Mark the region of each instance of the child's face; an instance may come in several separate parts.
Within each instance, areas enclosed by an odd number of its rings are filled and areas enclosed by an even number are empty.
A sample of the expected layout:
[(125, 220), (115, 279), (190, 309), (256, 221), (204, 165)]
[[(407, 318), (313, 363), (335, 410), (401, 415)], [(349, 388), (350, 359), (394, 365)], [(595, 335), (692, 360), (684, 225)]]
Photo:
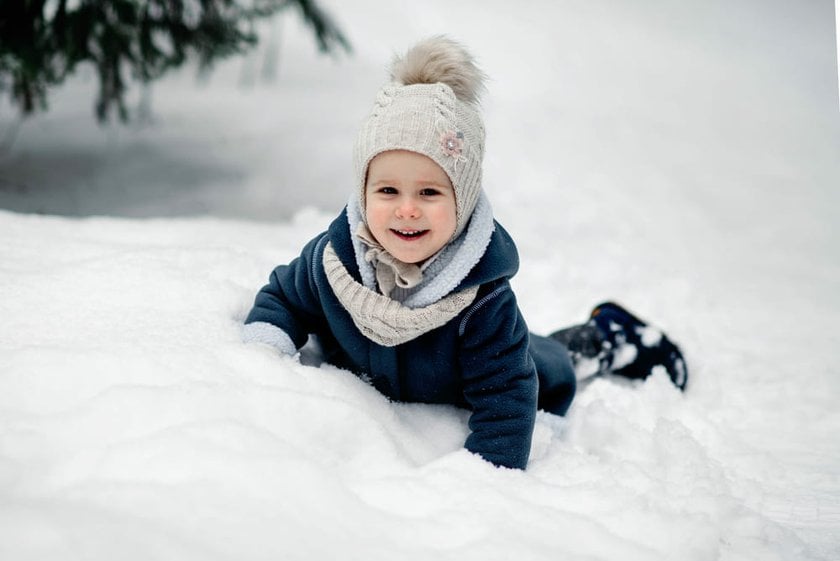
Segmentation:
[(375, 238), (392, 256), (405, 263), (421, 263), (436, 253), (449, 242), (456, 229), (456, 205), (453, 187), (447, 173), (428, 157), (414, 152), (399, 150), (382, 152), (372, 159), (369, 165), (365, 190), (366, 215), (368, 227)]

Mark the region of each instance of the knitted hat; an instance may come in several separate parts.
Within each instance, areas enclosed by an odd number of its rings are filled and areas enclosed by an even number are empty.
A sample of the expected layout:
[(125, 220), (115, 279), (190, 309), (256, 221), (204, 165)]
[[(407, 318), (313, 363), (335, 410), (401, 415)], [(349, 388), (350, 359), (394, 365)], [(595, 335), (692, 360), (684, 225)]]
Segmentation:
[(429, 157), (447, 173), (454, 188), (456, 207), (456, 228), (453, 239), (463, 231), (475, 207), (481, 188), (485, 133), (478, 105), (479, 95), (483, 89), (484, 74), (478, 69), (469, 53), (457, 43), (443, 36), (436, 36), (418, 43), (401, 58), (395, 58), (391, 68), (391, 82), (383, 86), (378, 93), (371, 113), (361, 126), (354, 148), (354, 164), (361, 207), (365, 208), (365, 184), (369, 163), (379, 153), (390, 150), (409, 150)]

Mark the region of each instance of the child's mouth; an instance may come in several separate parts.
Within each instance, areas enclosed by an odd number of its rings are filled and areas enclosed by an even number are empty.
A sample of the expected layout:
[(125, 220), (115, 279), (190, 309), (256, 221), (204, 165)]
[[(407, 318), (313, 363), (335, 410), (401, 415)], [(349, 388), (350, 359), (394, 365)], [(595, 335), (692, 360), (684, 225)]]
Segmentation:
[(405, 230), (391, 229), (391, 232), (401, 239), (406, 240), (415, 240), (420, 238), (429, 232), (429, 230)]

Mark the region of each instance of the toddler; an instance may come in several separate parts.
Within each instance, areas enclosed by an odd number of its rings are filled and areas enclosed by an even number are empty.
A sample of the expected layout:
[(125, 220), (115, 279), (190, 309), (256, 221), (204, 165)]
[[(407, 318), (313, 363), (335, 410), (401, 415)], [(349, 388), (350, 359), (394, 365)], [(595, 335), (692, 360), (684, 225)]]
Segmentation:
[(317, 337), (325, 361), (363, 377), (388, 398), (400, 401), (453, 404), (471, 410), (466, 448), (498, 466), (526, 468), (537, 409), (563, 416), (574, 398), (577, 375), (610, 373), (642, 379), (661, 367), (681, 390), (685, 386), (687, 373), (680, 351), (668, 338), (614, 303), (597, 305), (586, 323), (544, 337), (529, 333), (508, 281), (519, 267), (516, 245), (495, 218), (481, 186), (485, 133), (478, 103), (484, 77), (469, 54), (458, 44), (444, 37), (434, 37), (416, 45), (392, 64), (391, 81), (379, 90), (371, 113), (362, 124), (354, 147), (355, 185), (348, 204), (327, 230), (305, 245), (299, 258), (274, 270), (245, 321), (244, 340), (267, 343), (292, 356), (313, 336)]

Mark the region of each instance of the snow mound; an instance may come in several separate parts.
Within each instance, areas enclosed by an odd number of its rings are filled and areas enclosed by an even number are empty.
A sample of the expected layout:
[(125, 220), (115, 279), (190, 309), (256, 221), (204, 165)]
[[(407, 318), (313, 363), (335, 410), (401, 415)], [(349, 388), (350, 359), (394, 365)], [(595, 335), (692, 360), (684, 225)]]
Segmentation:
[(275, 262), (286, 260), (329, 219), (309, 210), (287, 225), (269, 226), (211, 220), (140, 221), (97, 218), (77, 220), (0, 213), (3, 247), (0, 355), (0, 549), (3, 559), (336, 558), (350, 551), (371, 559), (471, 559), (503, 557), (589, 559), (819, 558), (793, 530), (757, 508), (748, 497), (770, 474), (737, 466), (747, 449), (731, 444), (725, 406), (714, 412), (676, 391), (663, 374), (639, 385), (598, 379), (581, 392), (567, 418), (540, 414), (528, 471), (500, 470), (463, 450), (467, 413), (452, 407), (391, 403), (354, 375), (334, 368), (305, 366), (264, 346), (239, 343), (239, 327), (258, 286)]

